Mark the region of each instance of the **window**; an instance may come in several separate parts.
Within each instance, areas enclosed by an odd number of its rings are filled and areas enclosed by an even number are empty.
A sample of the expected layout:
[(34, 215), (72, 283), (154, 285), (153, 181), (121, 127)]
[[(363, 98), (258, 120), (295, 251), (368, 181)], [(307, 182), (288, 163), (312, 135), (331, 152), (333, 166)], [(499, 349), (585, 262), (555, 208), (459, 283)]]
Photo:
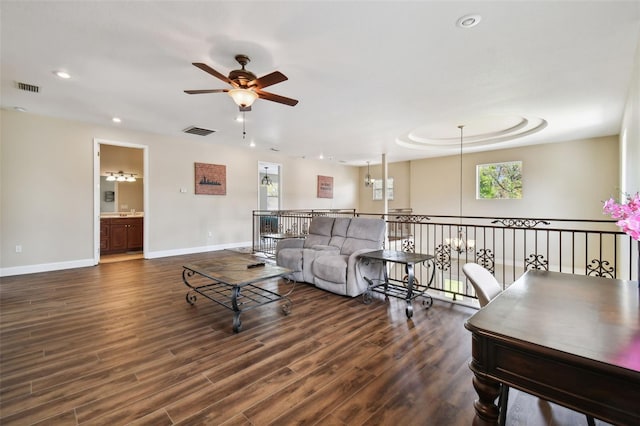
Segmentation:
[(511, 162), (485, 164), (477, 166), (477, 199), (522, 199), (522, 161), (513, 161)]
[[(373, 184), (373, 200), (382, 200), (383, 196), (382, 179), (376, 179)], [(394, 197), (393, 194), (393, 178), (387, 178), (387, 199), (392, 201)]]

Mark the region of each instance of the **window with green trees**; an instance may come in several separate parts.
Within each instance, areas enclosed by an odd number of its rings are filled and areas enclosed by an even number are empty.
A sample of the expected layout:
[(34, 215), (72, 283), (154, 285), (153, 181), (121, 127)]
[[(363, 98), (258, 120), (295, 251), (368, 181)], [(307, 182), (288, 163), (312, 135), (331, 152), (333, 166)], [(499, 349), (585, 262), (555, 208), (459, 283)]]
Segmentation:
[(522, 198), (522, 161), (514, 161), (510, 162), (477, 165), (477, 199), (518, 199)]

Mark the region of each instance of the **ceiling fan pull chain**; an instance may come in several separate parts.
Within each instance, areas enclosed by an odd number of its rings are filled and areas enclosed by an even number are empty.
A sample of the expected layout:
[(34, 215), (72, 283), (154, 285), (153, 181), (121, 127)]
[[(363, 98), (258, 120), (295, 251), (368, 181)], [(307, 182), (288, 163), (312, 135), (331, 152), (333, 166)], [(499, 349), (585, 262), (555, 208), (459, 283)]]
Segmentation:
[(245, 115), (245, 111), (241, 112), (243, 113), (243, 121), (242, 119), (243, 125), (243, 141), (245, 138), (246, 134), (245, 127), (246, 119)]

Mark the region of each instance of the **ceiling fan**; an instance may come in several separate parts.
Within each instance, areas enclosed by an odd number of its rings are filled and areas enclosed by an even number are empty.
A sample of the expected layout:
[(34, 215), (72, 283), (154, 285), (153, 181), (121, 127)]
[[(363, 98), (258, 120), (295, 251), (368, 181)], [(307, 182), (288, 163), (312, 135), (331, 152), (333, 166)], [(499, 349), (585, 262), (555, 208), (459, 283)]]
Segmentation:
[(250, 57), (240, 54), (235, 56), (236, 61), (241, 65), (241, 69), (233, 70), (226, 76), (203, 63), (193, 63), (193, 65), (234, 87), (230, 89), (185, 90), (184, 93), (191, 94), (228, 93), (239, 107), (241, 111), (250, 111), (252, 103), (258, 98), (293, 106), (297, 104), (298, 100), (293, 99), (263, 91), (263, 88), (288, 80), (288, 78), (278, 70), (258, 78), (251, 72), (245, 69), (245, 65), (250, 62)]

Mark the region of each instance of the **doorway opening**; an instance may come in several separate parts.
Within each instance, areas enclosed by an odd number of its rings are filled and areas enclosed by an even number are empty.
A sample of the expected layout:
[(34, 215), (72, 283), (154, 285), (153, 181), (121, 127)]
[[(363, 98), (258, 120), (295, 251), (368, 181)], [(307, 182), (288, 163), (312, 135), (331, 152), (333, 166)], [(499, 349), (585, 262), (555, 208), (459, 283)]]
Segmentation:
[(145, 173), (148, 168), (148, 147), (144, 145), (94, 139), (94, 264), (105, 263), (136, 259), (147, 258), (148, 242), (148, 228), (147, 224), (148, 206), (148, 180)]
[(281, 183), (281, 164), (258, 161), (258, 193), (259, 197), (258, 202), (258, 210), (281, 210), (281, 196), (282, 192)]

